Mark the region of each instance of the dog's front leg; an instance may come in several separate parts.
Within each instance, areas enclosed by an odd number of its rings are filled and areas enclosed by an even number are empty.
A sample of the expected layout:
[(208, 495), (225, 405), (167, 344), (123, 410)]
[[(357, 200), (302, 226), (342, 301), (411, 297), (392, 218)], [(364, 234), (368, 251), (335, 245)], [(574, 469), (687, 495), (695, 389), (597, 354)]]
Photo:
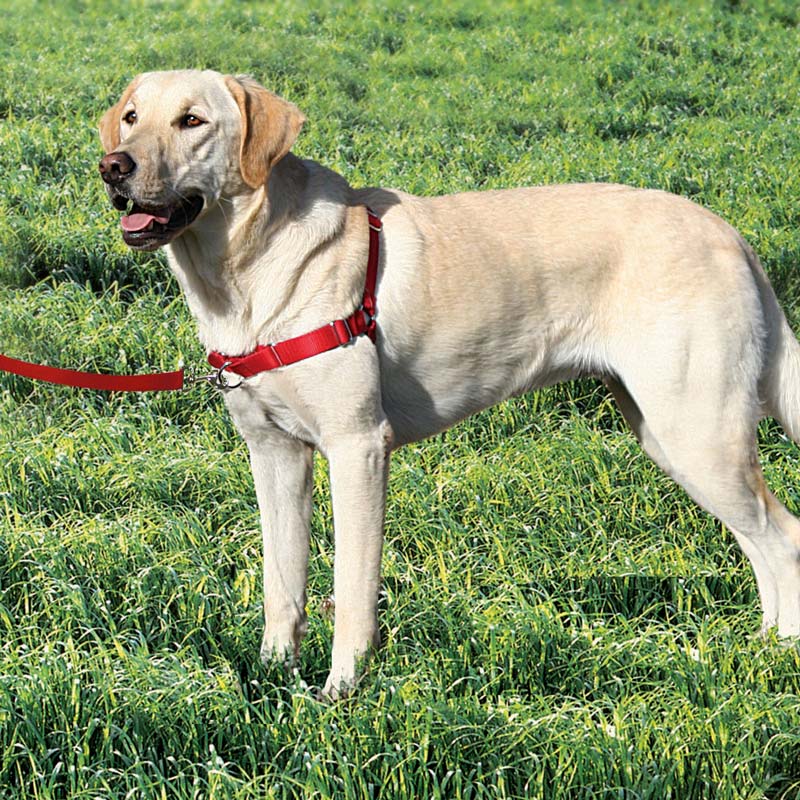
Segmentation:
[(261, 651), (262, 661), (267, 662), (297, 655), (302, 638), (306, 631), (306, 590), (309, 552), (309, 531), (313, 474), (313, 448), (276, 430), (267, 435), (247, 437), (252, 470), (261, 517), (264, 554), (263, 564), (265, 628)]
[(335, 624), (331, 670), (323, 690), (324, 695), (333, 699), (339, 698), (356, 684), (360, 660), (380, 644), (377, 613), (386, 493), (391, 435), (388, 423), (382, 422), (373, 430), (357, 436), (347, 436), (328, 449), (335, 534), (334, 589), (335, 599)]

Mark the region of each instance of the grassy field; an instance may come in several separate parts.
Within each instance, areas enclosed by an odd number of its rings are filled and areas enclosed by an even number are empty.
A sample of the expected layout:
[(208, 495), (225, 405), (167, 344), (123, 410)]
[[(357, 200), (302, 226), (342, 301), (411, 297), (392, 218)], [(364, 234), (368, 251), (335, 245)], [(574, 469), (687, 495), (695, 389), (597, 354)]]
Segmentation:
[[(760, 619), (754, 579), (730, 533), (702, 512), (641, 453), (606, 393), (591, 381), (553, 388), (497, 407), (434, 439), (399, 452), (393, 459), (381, 610), (385, 645), (355, 698), (330, 706), (314, 699), (327, 671), (332, 623), (322, 611), (332, 583), (331, 517), (325, 463), (317, 462), (312, 544), (309, 635), (295, 671), (260, 665), (260, 534), (245, 449), (213, 391), (138, 397), (71, 391), (2, 375), (0, 386), (0, 798), (606, 798), (786, 800), (800, 797), (800, 650), (754, 636)], [(160, 255), (140, 256), (125, 250), (96, 173), (96, 120), (137, 71), (205, 66), (254, 76), (300, 105), (310, 119), (295, 149), (345, 173), (354, 184), (384, 184), (420, 193), (584, 180), (609, 180), (672, 190), (701, 202), (735, 224), (758, 250), (795, 329), (800, 331), (800, 30), (795, 2), (636, 3), (404, 2), (235, 3), (0, 1), (0, 352), (62, 366), (133, 372), (202, 362), (194, 326)], [(763, 464), (770, 484), (791, 509), (800, 510), (798, 451), (775, 425), (761, 430)]]

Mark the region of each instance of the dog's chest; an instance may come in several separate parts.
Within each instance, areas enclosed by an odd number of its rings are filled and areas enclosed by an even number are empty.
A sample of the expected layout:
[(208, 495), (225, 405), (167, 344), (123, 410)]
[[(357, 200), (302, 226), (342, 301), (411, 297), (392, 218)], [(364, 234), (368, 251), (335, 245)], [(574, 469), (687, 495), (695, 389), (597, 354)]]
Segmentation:
[(237, 388), (233, 388), (225, 391), (225, 401), (237, 428), (248, 444), (259, 441), (265, 437), (278, 431), (303, 441), (313, 446), (319, 446), (319, 429), (313, 414), (303, 412), (307, 409), (297, 396), (293, 387), (269, 380), (271, 376), (267, 376), (262, 380), (256, 379)]

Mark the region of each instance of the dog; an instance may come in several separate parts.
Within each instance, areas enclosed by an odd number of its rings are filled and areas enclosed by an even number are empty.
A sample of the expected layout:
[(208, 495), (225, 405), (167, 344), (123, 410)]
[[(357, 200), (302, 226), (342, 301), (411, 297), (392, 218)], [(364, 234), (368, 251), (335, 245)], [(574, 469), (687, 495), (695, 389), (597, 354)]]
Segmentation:
[[(800, 523), (767, 489), (759, 465), (755, 433), (760, 418), (775, 417), (795, 441), (800, 440), (800, 349), (755, 253), (739, 234), (719, 217), (687, 200), (665, 192), (604, 184), (574, 184), (420, 197), (387, 188), (352, 188), (343, 177), (290, 151), (306, 118), (299, 109), (249, 78), (203, 70), (139, 74), (99, 124), (105, 154), (99, 165), (111, 202), (120, 211), (123, 240), (138, 251), (164, 247), (208, 351), (213, 352), (227, 407), (248, 446), (263, 530), (265, 628), (261, 652), (264, 661), (296, 655), (306, 628), (306, 590), (314, 449), (329, 463), (335, 532), (335, 623), (330, 672), (322, 692), (333, 699), (354, 688), (365, 656), (380, 643), (377, 608), (389, 457), (394, 448), (431, 436), (481, 409), (546, 384), (592, 375), (604, 380), (646, 453), (702, 506), (730, 528), (753, 567), (762, 608), (762, 628), (790, 638), (800, 634)], [(285, 353), (327, 327), (334, 331), (335, 344), (291, 362)], [(254, 351), (271, 360), (251, 374), (235, 366)]]

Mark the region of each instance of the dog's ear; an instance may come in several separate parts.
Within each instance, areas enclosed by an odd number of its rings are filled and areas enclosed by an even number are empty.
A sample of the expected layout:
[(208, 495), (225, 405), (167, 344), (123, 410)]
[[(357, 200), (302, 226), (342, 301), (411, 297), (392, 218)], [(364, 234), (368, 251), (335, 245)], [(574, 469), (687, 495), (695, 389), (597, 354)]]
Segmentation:
[(240, 170), (245, 183), (253, 189), (264, 185), (273, 166), (287, 154), (297, 137), (306, 118), (296, 106), (262, 87), (254, 80), (246, 76), (227, 76), (225, 82), (239, 108), (242, 119), (242, 133), (240, 151)]
[(101, 142), (106, 153), (110, 153), (116, 150), (120, 143), (120, 121), (121, 115), (131, 96), (140, 82), (142, 74), (133, 79), (124, 91), (119, 101), (107, 111), (104, 114), (99, 123), (99, 131)]

